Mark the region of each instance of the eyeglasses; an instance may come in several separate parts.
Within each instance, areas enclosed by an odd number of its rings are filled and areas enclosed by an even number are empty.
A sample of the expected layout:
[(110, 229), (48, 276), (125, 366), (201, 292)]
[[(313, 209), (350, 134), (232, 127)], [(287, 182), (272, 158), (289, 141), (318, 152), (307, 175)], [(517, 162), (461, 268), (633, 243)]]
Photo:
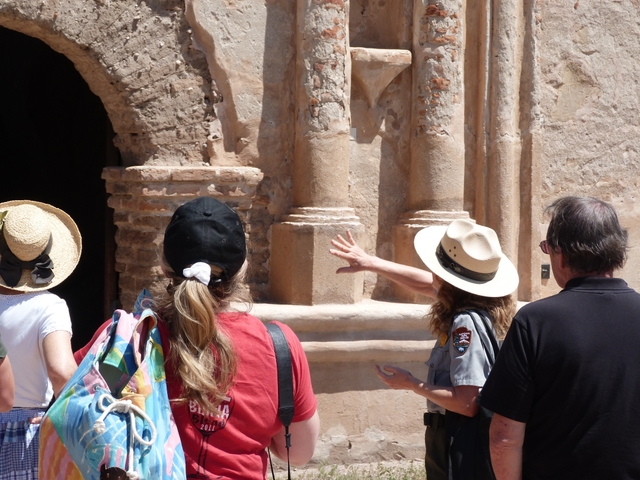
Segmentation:
[(541, 250), (543, 253), (548, 255), (550, 252), (549, 244), (548, 244), (547, 240), (544, 240), (540, 242), (539, 246)]

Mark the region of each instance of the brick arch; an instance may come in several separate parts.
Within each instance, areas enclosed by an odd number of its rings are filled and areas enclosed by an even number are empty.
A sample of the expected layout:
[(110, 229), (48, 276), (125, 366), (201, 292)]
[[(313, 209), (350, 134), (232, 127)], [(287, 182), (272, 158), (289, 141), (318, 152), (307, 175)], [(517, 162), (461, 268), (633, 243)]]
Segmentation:
[(117, 135), (114, 142), (119, 149), (125, 166), (142, 165), (201, 165), (208, 162), (206, 143), (210, 123), (215, 117), (213, 103), (217, 95), (211, 89), (211, 81), (205, 57), (194, 45), (181, 1), (118, 2), (118, 8), (114, 8), (109, 0), (86, 1), (82, 0), (61, 0), (54, 2), (35, 2), (31, 0), (11, 0), (0, 4), (0, 25), (39, 39), (71, 60), (92, 91), (101, 99)]

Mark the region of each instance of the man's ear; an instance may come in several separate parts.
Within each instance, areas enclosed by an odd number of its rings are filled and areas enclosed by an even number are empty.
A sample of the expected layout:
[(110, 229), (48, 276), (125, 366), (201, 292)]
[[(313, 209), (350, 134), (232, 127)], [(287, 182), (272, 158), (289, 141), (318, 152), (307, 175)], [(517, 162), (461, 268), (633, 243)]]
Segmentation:
[(566, 258), (563, 253), (562, 251), (561, 251), (556, 254), (558, 255), (561, 268), (567, 268), (567, 263)]

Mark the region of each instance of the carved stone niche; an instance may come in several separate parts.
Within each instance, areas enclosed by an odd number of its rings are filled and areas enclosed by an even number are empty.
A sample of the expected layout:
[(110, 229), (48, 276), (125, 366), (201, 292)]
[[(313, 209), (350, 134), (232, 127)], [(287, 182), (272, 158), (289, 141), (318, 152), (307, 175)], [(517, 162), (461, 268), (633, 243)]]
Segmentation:
[(394, 78), (402, 71), (411, 65), (412, 57), (410, 50), (369, 48), (359, 47), (351, 47), (350, 49), (352, 64), (352, 77), (354, 81), (364, 93), (370, 107), (376, 106), (380, 96)]

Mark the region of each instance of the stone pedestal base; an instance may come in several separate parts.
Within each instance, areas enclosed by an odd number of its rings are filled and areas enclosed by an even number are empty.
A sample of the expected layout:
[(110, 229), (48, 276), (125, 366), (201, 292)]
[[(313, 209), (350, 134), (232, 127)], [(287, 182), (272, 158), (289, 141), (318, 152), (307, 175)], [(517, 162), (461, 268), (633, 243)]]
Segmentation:
[[(394, 227), (394, 261), (398, 263), (414, 266), (419, 268), (426, 269), (426, 267), (415, 251), (414, 244), (414, 239), (417, 232), (426, 227), (440, 225), (449, 225), (453, 220), (460, 219), (469, 219), (469, 212), (461, 211), (438, 211), (422, 210), (406, 212), (401, 218), (399, 224)], [(411, 292), (394, 284), (394, 297), (400, 301), (415, 303), (430, 303), (431, 299)]]
[(270, 276), (270, 289), (273, 300), (278, 302), (301, 305), (311, 305), (333, 303), (354, 304), (362, 299), (363, 283), (363, 273), (336, 275), (338, 267), (346, 266), (344, 262), (329, 253), (331, 239), (338, 234), (345, 235), (346, 230), (350, 230), (356, 239), (363, 228), (352, 209), (346, 208), (321, 209), (320, 208), (293, 208), (290, 214), (284, 217), (282, 222), (273, 225), (271, 239)]

